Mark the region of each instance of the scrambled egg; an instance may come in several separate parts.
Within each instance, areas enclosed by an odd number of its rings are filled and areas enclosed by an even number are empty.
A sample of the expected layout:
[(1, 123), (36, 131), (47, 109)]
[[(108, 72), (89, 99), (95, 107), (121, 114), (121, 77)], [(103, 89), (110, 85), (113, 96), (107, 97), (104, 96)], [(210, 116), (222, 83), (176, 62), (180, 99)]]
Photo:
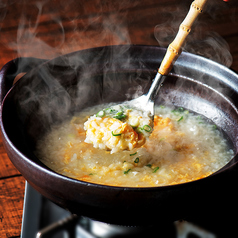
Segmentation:
[(105, 149), (107, 150), (111, 150), (111, 153), (114, 153), (120, 150), (130, 150), (141, 145), (145, 142), (145, 138), (142, 134), (138, 134), (128, 123), (120, 121), (119, 119), (103, 117), (92, 117), (84, 124), (86, 131), (86, 137), (85, 142), (93, 144), (95, 148)]

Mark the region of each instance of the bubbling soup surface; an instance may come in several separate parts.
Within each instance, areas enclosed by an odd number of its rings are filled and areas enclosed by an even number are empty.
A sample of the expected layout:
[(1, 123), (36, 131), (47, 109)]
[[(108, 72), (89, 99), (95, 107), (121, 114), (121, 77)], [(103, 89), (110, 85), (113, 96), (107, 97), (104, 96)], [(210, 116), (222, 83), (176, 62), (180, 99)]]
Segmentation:
[(134, 148), (130, 150), (123, 150), (113, 153), (105, 149), (95, 148), (93, 144), (86, 142), (86, 132), (84, 128), (84, 124), (88, 119), (92, 115), (104, 108), (111, 107), (110, 103), (98, 106), (88, 108), (74, 116), (74, 117), (60, 125), (53, 126), (51, 131), (45, 136), (39, 140), (35, 152), (39, 159), (47, 166), (58, 173), (76, 179), (89, 182), (113, 186), (136, 187), (146, 187), (170, 185), (188, 182), (206, 177), (220, 169), (231, 160), (234, 155), (233, 150), (228, 146), (228, 142), (214, 124), (209, 123), (206, 119), (201, 116), (180, 108), (173, 109), (163, 106), (156, 106), (153, 131), (150, 136), (142, 146)]

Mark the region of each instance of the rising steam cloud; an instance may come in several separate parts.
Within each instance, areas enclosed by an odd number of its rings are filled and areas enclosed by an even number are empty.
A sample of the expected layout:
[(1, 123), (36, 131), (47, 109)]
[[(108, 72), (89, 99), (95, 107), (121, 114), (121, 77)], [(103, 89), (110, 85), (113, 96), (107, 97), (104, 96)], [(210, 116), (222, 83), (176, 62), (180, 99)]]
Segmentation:
[[(107, 45), (126, 44), (131, 44), (126, 21), (125, 22), (127, 11), (120, 13), (120, 15), (113, 11), (105, 14), (105, 10), (103, 10), (104, 4), (114, 4), (96, 0), (92, 6), (93, 9), (91, 14), (86, 13), (87, 7), (84, 6), (84, 2), (81, 3), (75, 0), (63, 1), (46, 0), (30, 1), (21, 0), (18, 2), (15, 0), (12, 1), (0, 2), (0, 20), (3, 21), (5, 17), (9, 7), (15, 5), (19, 9), (17, 17), (15, 20), (18, 24), (15, 38), (3, 39), (1, 41), (6, 47), (16, 52), (16, 57), (33, 57), (50, 59), (74, 51), (95, 47)], [(57, 11), (51, 7), (58, 3)], [(74, 13), (72, 11), (74, 4), (75, 6)], [(72, 7), (67, 7), (69, 3)], [(122, 4), (126, 4), (125, 0)]]
[[(196, 20), (191, 32), (187, 38), (184, 47), (183, 45), (183, 50), (188, 52), (203, 56), (226, 66), (230, 67), (232, 63), (232, 57), (228, 43), (217, 33), (210, 30), (208, 24), (204, 19), (202, 15)], [(179, 27), (187, 13), (187, 9), (185, 10), (181, 6), (168, 14), (167, 21), (162, 23), (155, 26), (154, 31), (154, 35), (160, 46), (167, 47), (174, 39), (178, 31)], [(219, 17), (217, 14), (221, 7), (217, 2), (212, 1), (211, 5), (207, 5), (206, 14), (210, 16), (214, 20)]]
[[(18, 0), (5, 0), (0, 2), (0, 24), (4, 19), (10, 6), (15, 5), (20, 8), (21, 13), (16, 20), (18, 21), (18, 26), (15, 39), (1, 39), (1, 43), (12, 50), (16, 51), (16, 57), (33, 57), (50, 59), (70, 52), (98, 46), (122, 44), (135, 44), (131, 39), (131, 31), (128, 26), (127, 17), (128, 13), (127, 6), (133, 3), (123, 0), (117, 3), (118, 9), (108, 12), (104, 10), (113, 8), (113, 2), (108, 1), (94, 0), (91, 15), (87, 13), (83, 2), (78, 2), (74, 0), (63, 1), (45, 0), (34, 1)], [(230, 52), (229, 47), (225, 40), (215, 32), (211, 32), (208, 27), (203, 27), (208, 24), (201, 15), (188, 38), (183, 50), (200, 55), (230, 67), (232, 62), (232, 58)], [(178, 2), (177, 7), (165, 7), (159, 12), (166, 15), (163, 22), (155, 26), (154, 31), (154, 36), (160, 46), (167, 47), (173, 40), (179, 28), (179, 25), (186, 16), (190, 2), (185, 0), (184, 2)], [(219, 17), (217, 13), (224, 7), (223, 1), (211, 0), (211, 4), (207, 7), (206, 12), (213, 20)], [(58, 4), (57, 11), (52, 8), (53, 4)], [(74, 4), (75, 6), (75, 12), (71, 11)], [(151, 42), (145, 42), (142, 44), (154, 44)], [(46, 22), (50, 22), (49, 29), (47, 26)], [(29, 8), (32, 13), (27, 15)], [(158, 13), (158, 23), (161, 17)], [(136, 2), (133, 7), (140, 3)], [(203, 31), (203, 28), (208, 30)], [(47, 28), (47, 32), (44, 28)]]

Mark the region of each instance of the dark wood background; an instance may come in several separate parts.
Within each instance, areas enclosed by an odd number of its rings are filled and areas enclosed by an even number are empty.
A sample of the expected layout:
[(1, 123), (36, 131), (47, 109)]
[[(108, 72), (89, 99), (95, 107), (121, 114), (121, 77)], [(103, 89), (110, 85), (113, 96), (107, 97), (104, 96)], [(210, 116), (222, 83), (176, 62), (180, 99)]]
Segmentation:
[[(175, 36), (179, 25), (186, 15), (192, 0), (186, 0), (112, 0), (29, 0), (0, 0), (0, 69), (6, 63), (14, 58), (30, 56), (49, 59), (59, 55), (82, 49), (107, 45), (124, 44), (132, 44), (155, 45), (167, 47)], [(238, 72), (238, 0), (231, 0), (227, 3), (221, 0), (208, 0), (209, 3), (205, 12), (201, 15), (187, 41), (184, 50), (210, 58)], [(25, 180), (11, 163), (4, 149), (0, 138), (0, 237), (20, 237), (23, 205)]]

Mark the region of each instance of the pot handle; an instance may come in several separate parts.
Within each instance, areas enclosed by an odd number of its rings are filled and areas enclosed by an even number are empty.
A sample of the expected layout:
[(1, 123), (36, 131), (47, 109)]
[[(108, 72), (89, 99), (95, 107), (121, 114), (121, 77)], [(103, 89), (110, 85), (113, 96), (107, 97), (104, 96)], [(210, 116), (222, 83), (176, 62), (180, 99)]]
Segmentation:
[(12, 88), (13, 84), (15, 78), (18, 74), (27, 72), (47, 61), (49, 61), (45, 59), (41, 59), (30, 57), (25, 57), (21, 58), (17, 58), (13, 60), (10, 61), (4, 65), (0, 71), (0, 102), (1, 104), (3, 100), (8, 91)]

